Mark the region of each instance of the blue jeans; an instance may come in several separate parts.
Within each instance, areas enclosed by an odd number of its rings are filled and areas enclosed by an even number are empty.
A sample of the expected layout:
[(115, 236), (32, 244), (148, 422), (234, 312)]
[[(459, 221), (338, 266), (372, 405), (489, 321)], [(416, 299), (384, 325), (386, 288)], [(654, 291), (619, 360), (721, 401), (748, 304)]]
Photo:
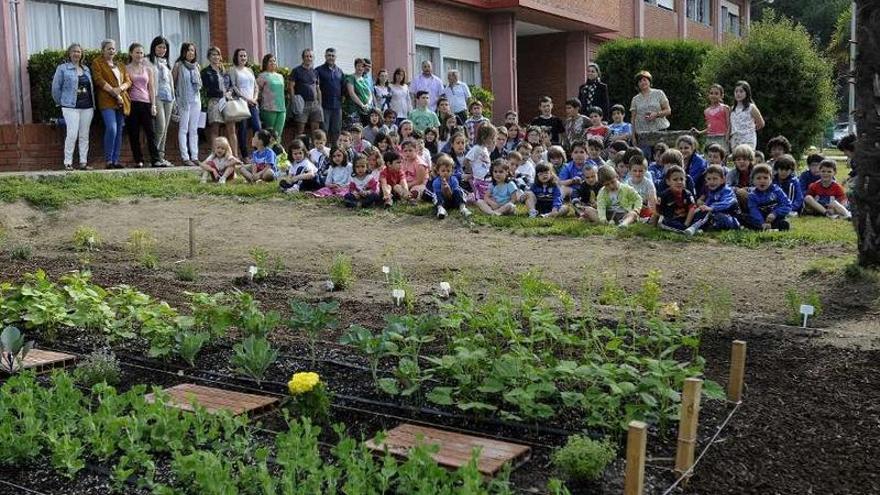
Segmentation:
[(261, 131), (261, 125), (258, 106), (250, 106), (249, 104), (250, 118), (242, 120), (236, 123), (237, 137), (241, 159), (244, 160), (248, 157), (249, 143), (250, 143), (247, 137), (249, 129), (255, 133)]
[(122, 110), (113, 108), (114, 109), (102, 109), (101, 113), (105, 127), (103, 142), (105, 160), (109, 163), (119, 163), (123, 134), (125, 117)]
[(322, 124), (323, 129), (327, 135), (328, 141), (328, 147), (334, 146), (342, 128), (342, 109), (340, 108), (333, 109), (327, 108), (323, 108), (324, 118)]

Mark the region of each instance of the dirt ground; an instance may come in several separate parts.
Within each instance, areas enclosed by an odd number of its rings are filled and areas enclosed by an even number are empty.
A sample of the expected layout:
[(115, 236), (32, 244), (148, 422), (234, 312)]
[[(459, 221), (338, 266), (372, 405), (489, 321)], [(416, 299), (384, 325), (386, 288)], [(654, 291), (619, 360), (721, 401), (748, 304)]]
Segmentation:
[[(880, 445), (880, 410), (876, 408), (880, 371), (880, 310), (876, 283), (850, 280), (841, 273), (807, 273), (817, 260), (851, 255), (852, 246), (747, 249), (715, 242), (680, 243), (608, 238), (522, 237), (485, 226), (475, 231), (453, 216), (445, 221), (386, 212), (353, 213), (334, 206), (278, 201), (247, 203), (218, 198), (166, 200), (148, 199), (112, 203), (85, 203), (47, 214), (22, 203), (0, 205), (0, 224), (7, 230), (6, 250), (0, 263), (0, 282), (52, 260), (56, 270), (76, 267), (76, 255), (71, 248), (72, 233), (83, 224), (97, 229), (107, 245), (94, 259), (96, 283), (137, 283), (142, 278), (153, 291), (167, 292), (172, 305), (184, 290), (228, 290), (252, 262), (248, 251), (256, 245), (282, 257), (289, 271), (309, 276), (284, 278), (286, 282), (259, 294), (261, 301), (271, 297), (274, 289), (280, 306), (294, 290), (319, 294), (332, 256), (341, 251), (353, 257), (357, 281), (352, 289), (334, 295), (357, 312), (374, 301), (389, 298), (380, 266), (399, 266), (420, 295), (431, 294), (439, 281), (464, 277), (477, 288), (494, 289), (516, 286), (518, 273), (539, 268), (546, 277), (573, 291), (599, 283), (606, 271), (628, 289), (636, 289), (649, 269), (662, 269), (664, 300), (684, 302), (694, 299), (700, 282), (728, 288), (733, 298), (736, 323), (730, 331), (705, 336), (711, 348), (706, 376), (726, 382), (726, 350), (731, 338), (749, 339), (746, 401), (717, 444), (702, 462), (686, 492), (696, 494), (729, 494), (880, 493), (876, 445)], [(812, 323), (822, 329), (819, 338), (796, 338), (796, 329), (780, 326), (788, 319), (784, 293), (791, 287), (820, 294), (825, 313)], [(148, 229), (158, 239), (159, 269), (149, 272), (134, 266), (123, 248), (131, 230)], [(196, 264), (203, 281), (190, 287), (174, 279), (175, 261), (185, 258), (188, 248), (188, 218), (196, 219)], [(30, 244), (35, 260), (7, 264), (9, 245)], [(760, 337), (751, 334), (752, 327), (765, 329)]]

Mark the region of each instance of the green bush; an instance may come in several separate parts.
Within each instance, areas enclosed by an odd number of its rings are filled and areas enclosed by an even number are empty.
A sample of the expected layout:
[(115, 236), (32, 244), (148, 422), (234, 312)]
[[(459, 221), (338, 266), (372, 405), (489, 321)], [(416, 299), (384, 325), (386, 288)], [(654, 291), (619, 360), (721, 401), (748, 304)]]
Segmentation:
[(552, 456), (553, 464), (565, 478), (571, 481), (588, 481), (600, 478), (606, 467), (616, 456), (616, 447), (607, 439), (599, 441), (580, 435), (573, 435), (567, 438), (566, 445), (557, 450)]
[(706, 43), (690, 40), (651, 40), (621, 39), (602, 44), (596, 59), (602, 71), (602, 80), (609, 86), (609, 97), (611, 104), (622, 104), (627, 110), (627, 118), (632, 97), (637, 93), (635, 74), (642, 70), (648, 70), (652, 75), (654, 88), (663, 90), (669, 99), (672, 112), (670, 119), (672, 129), (689, 129), (693, 127), (702, 128), (704, 124), (703, 111), (706, 105), (705, 86), (697, 84), (696, 76), (712, 46)]
[(479, 86), (473, 85), (468, 85), (472, 95), (472, 100), (476, 100), (481, 102), (483, 106), (483, 111), (482, 113), (484, 117), (491, 119), (494, 100), (494, 94), (489, 90)]
[(735, 83), (740, 80), (748, 81), (753, 91), (753, 97), (766, 122), (766, 127), (758, 133), (758, 149), (764, 149), (768, 140), (778, 135), (785, 135), (792, 144), (792, 152), (797, 157), (822, 134), (826, 123), (832, 120), (836, 107), (831, 63), (821, 55), (805, 29), (789, 20), (772, 17), (753, 24), (748, 37), (731, 42), (710, 53), (697, 77), (701, 88), (716, 82), (724, 86), (727, 99), (731, 103)]

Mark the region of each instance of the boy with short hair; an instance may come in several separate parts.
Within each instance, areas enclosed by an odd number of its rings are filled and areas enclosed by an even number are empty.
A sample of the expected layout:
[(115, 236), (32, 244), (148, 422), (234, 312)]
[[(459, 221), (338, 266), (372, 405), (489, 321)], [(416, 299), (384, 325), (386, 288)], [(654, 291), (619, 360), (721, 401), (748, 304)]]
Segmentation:
[[(355, 123), (350, 126), (348, 130), (351, 137), (352, 144), (351, 149), (357, 154), (367, 154), (372, 145), (369, 140), (363, 139), (363, 128), (359, 123)], [(353, 163), (353, 159), (349, 161)]]
[(769, 150), (770, 158), (767, 163), (772, 167), (776, 160), (780, 157), (791, 152), (791, 145), (788, 139), (781, 135), (772, 138), (768, 141), (767, 148)]
[(598, 180), (597, 168), (589, 167), (585, 167), (583, 174), (583, 182), (576, 188), (572, 192), (572, 206), (579, 217), (590, 222), (599, 223), (598, 208), (598, 195), (602, 188), (602, 184)]
[(452, 173), (454, 166), (453, 160), (447, 154), (440, 154), (435, 164), (434, 171), (436, 177), (432, 182), (433, 199), (437, 214), (437, 219), (444, 219), (447, 215), (447, 210), (453, 208), (458, 208), (462, 215), (468, 217), (471, 213), (466, 206), (465, 195), (458, 180)]
[(428, 107), (430, 99), (429, 92), (421, 90), (416, 93), (416, 107), (409, 112), (407, 119), (412, 121), (413, 129), (423, 133), (429, 127), (440, 128), (440, 123), (436, 113)]
[(390, 208), (393, 204), (393, 199), (404, 199), (409, 198), (409, 188), (402, 170), (401, 169), (402, 157), (397, 153), (393, 151), (388, 151), (383, 156), (383, 160), (385, 164), (381, 171), (379, 176), (380, 184), (380, 188), (385, 208)]
[[(658, 198), (658, 207), (650, 223), (657, 225), (662, 229), (686, 234), (686, 229), (691, 225), (696, 211), (696, 205), (693, 192), (686, 187), (688, 176), (682, 167), (676, 164), (667, 166), (664, 179), (666, 187)], [(671, 153), (680, 153), (676, 150), (668, 150), (661, 159)], [(667, 164), (671, 161), (667, 159)]]
[(601, 139), (604, 145), (605, 140), (609, 134), (609, 128), (604, 125), (602, 121), (603, 117), (602, 109), (594, 106), (586, 111), (590, 121), (590, 127), (586, 129), (585, 133), (588, 140), (593, 137)]
[(825, 160), (825, 158), (822, 154), (809, 154), (806, 161), (807, 165), (807, 169), (801, 173), (798, 179), (801, 189), (805, 194), (811, 184), (821, 179), (819, 172), (819, 164)]
[(661, 185), (665, 184), (664, 175), (664, 168), (660, 161), (660, 157), (670, 148), (665, 142), (658, 142), (653, 147), (651, 151), (652, 153), (652, 161), (649, 162), (648, 170), (651, 174), (656, 188), (658, 192), (662, 189)]
[(739, 203), (733, 190), (726, 184), (724, 171), (721, 166), (712, 164), (707, 169), (705, 175), (706, 192), (701, 205), (697, 207), (692, 224), (685, 230), (686, 234), (693, 235), (701, 229), (710, 230), (735, 230), (740, 228), (740, 223), (737, 218), (740, 213)]
[[(473, 100), (469, 106), (469, 116), (464, 124), (468, 136), (470, 136), (470, 145), (475, 145), (479, 129), (483, 125), (489, 123), (488, 119), (482, 115), (483, 109), (482, 103), (478, 100)], [(506, 138), (506, 128), (504, 127)]]
[(847, 208), (847, 198), (843, 187), (835, 181), (836, 169), (836, 162), (831, 159), (824, 159), (819, 166), (820, 180), (812, 183), (807, 190), (804, 200), (804, 212), (824, 215), (833, 218), (840, 218), (851, 219), (851, 214)]
[(706, 148), (706, 153), (707, 165), (718, 165), (724, 170), (726, 178), (727, 170), (726, 161), (727, 153), (723, 146), (717, 143), (713, 143)]
[(350, 131), (347, 129), (343, 129), (345, 130), (340, 131), (339, 135), (337, 139), (337, 146), (345, 153), (347, 161), (350, 163), (354, 163), (357, 154), (352, 148), (352, 139)]
[(563, 135), (563, 146), (570, 151), (572, 143), (583, 138), (586, 128), (590, 126), (588, 118), (580, 114), (581, 106), (581, 102), (576, 98), (572, 98), (565, 101), (565, 117), (564, 125), (565, 131)]
[(639, 213), (639, 218), (646, 219), (650, 219), (653, 215), (656, 206), (657, 198), (655, 186), (653, 182), (647, 174), (647, 162), (643, 155), (641, 153), (631, 156), (629, 162), (630, 168), (630, 172), (626, 182), (638, 192), (643, 201), (643, 206)]
[(791, 203), (792, 210), (790, 216), (794, 217), (802, 210), (804, 201), (803, 191), (800, 189), (800, 185), (794, 174), (797, 164), (795, 160), (791, 155), (783, 154), (776, 159), (775, 164), (775, 173), (773, 179), (773, 183), (779, 186), (785, 193)]
[(304, 143), (298, 139), (292, 142), (289, 149), (292, 161), (288, 169), (287, 176), (280, 179), (279, 184), (281, 191), (288, 193), (295, 193), (301, 191), (315, 191), (323, 185), (317, 179), (318, 175), (318, 171), (314, 164), (306, 157), (306, 151)]
[(578, 187), (583, 181), (583, 175), (584, 169), (592, 167), (587, 160), (588, 153), (586, 143), (581, 140), (576, 140), (572, 143), (571, 152), (571, 161), (560, 170), (558, 182), (564, 198), (572, 196), (572, 190)]
[(743, 210), (747, 209), (747, 204), (749, 189), (752, 185), (753, 169), (755, 162), (755, 156), (754, 151), (749, 144), (741, 144), (734, 149), (732, 154), (734, 167), (729, 170), (726, 178), (726, 182), (734, 191)]
[(763, 163), (755, 166), (752, 172), (752, 182), (754, 186), (748, 194), (747, 210), (743, 216), (743, 222), (745, 226), (753, 230), (768, 230), (775, 229), (783, 231), (789, 230), (790, 226), (786, 218), (791, 210), (791, 204), (784, 192), (778, 185), (772, 183), (772, 168), (768, 165)]
[[(678, 167), (683, 170), (683, 157), (680, 151), (676, 149), (669, 149), (660, 156), (659, 163), (662, 167), (662, 171), (660, 174), (661, 180), (660, 184), (657, 188), (658, 199), (666, 190), (669, 186), (668, 177), (668, 172), (672, 167)], [(696, 193), (694, 184), (692, 179), (689, 175), (685, 174), (685, 187), (690, 193), (694, 197)], [(655, 186), (658, 184), (655, 181)]]
[(620, 182), (617, 172), (610, 165), (604, 165), (598, 168), (598, 181), (603, 185), (597, 196), (597, 211), (599, 223), (607, 223), (616, 224), (620, 227), (626, 227), (636, 221), (643, 205), (642, 199), (638, 192), (628, 184)]
[(604, 148), (604, 143), (602, 139), (596, 136), (588, 137), (586, 142), (587, 146), (586, 149), (588, 156), (587, 162), (594, 167), (598, 167), (605, 164), (605, 162), (602, 158), (602, 152)]
[(326, 133), (321, 129), (316, 129), (311, 132), (313, 147), (309, 152), (308, 156), (310, 160), (316, 167), (319, 173), (319, 177), (323, 177), (322, 170), (326, 171), (329, 166), (329, 153), (330, 149), (326, 146), (327, 138)]
[(631, 138), (633, 133), (631, 124), (624, 121), (626, 111), (624, 106), (616, 103), (611, 109), (612, 122), (609, 126), (610, 135), (609, 138), (612, 141), (623, 141), (631, 145)]
[(519, 189), (526, 192), (534, 182), (535, 176), (535, 168), (531, 160), (524, 160), (521, 153), (517, 151), (513, 151), (508, 154), (508, 159), (511, 170), (511, 177), (513, 177)]
[(519, 125), (518, 117), (518, 113), (512, 110), (508, 110), (505, 114), (505, 123), (504, 121), (505, 126), (509, 126), (515, 124)]
[(560, 137), (565, 131), (564, 125), (561, 119), (552, 114), (553, 108), (553, 100), (548, 96), (542, 96), (539, 101), (539, 116), (532, 119), (530, 125), (541, 127), (549, 132), (552, 144), (560, 144)]

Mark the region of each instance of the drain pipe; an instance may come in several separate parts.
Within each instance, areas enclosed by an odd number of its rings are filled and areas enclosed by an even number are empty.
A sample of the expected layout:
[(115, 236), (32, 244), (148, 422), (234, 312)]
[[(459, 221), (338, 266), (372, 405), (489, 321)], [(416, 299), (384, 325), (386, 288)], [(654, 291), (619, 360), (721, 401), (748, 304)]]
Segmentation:
[(15, 109), (15, 115), (16, 123), (20, 125), (24, 123), (23, 93), (22, 82), (22, 65), (20, 44), (21, 46), (19, 19), (19, 8), (20, 0), (9, 0), (14, 48), (13, 59), (14, 72), (13, 83), (13, 93), (12, 98)]

